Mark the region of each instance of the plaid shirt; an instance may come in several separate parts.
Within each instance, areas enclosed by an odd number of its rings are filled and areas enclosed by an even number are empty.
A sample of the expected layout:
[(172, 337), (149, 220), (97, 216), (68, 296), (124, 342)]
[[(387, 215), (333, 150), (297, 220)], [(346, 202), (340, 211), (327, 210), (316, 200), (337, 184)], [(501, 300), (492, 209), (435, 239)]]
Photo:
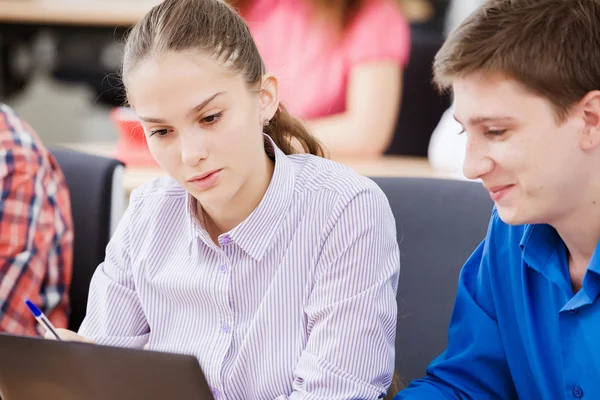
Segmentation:
[(13, 110), (0, 103), (0, 309), (0, 331), (23, 335), (37, 336), (44, 333), (26, 307), (24, 301), (27, 297), (44, 312), (56, 327), (67, 327), (68, 317), (68, 293), (72, 272), (72, 254), (73, 232), (69, 195), (65, 179), (54, 158), (46, 149), (30, 126), (16, 116)]

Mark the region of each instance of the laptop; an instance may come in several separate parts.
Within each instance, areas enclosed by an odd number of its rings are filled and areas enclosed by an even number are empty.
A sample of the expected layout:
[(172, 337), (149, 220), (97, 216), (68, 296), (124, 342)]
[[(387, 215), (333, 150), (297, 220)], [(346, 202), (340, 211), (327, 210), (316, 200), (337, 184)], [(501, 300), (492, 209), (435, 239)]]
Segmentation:
[(58, 341), (4, 334), (0, 334), (0, 399), (5, 400), (162, 400), (170, 399), (189, 400), (214, 400), (211, 391), (196, 358), (192, 356), (96, 345), (85, 343)]

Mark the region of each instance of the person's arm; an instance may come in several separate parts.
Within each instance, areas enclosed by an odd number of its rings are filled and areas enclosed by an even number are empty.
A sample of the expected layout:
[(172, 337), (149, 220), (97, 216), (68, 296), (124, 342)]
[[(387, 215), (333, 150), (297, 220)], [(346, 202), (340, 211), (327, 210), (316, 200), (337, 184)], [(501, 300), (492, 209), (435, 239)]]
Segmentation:
[(97, 269), (91, 281), (86, 316), (78, 332), (82, 336), (99, 344), (123, 347), (142, 348), (147, 342), (150, 331), (146, 318), (137, 294), (131, 267), (130, 246), (132, 226), (132, 220), (137, 211), (137, 204), (140, 200), (141, 194), (134, 191), (131, 197), (130, 204), (120, 222), (107, 247), (105, 260)]
[[(473, 399), (477, 400), (517, 398), (510, 372), (507, 364), (495, 314), (489, 278), (489, 259), (487, 255), (491, 246), (489, 233), (487, 238), (467, 261), (461, 272), (455, 305), (449, 328), (449, 343), (446, 351), (430, 364), (427, 370), (427, 376), (413, 382), (396, 396), (395, 400)], [(494, 210), (493, 219), (498, 217)]]
[(346, 111), (341, 113), (305, 122), (308, 130), (322, 143), (326, 146), (330, 154), (335, 157), (356, 156), (374, 156), (381, 155), (389, 145), (394, 131), (400, 105), (402, 78), (402, 71), (399, 64), (391, 61), (379, 61), (358, 65), (351, 69), (348, 81), (346, 104)]
[(338, 158), (362, 156), (366, 157), (379, 156), (384, 153), (392, 139), (400, 107), (402, 88), (403, 69), (407, 65), (410, 53), (410, 29), (395, 0), (369, 0), (364, 2), (345, 31), (343, 41), (341, 45), (346, 57), (347, 68), (346, 107), (343, 113), (312, 120), (307, 122), (307, 129), (324, 144), (331, 156)]
[[(57, 231), (57, 224), (69, 221), (56, 221), (63, 216), (57, 216), (49, 206), (50, 190), (56, 191), (58, 182), (53, 180), (51, 166), (37, 146), (37, 137), (28, 125), (17, 117), (8, 107), (0, 105), (0, 207), (0, 331), (23, 335), (39, 336), (42, 332), (24, 304), (25, 298), (31, 298), (57, 327), (66, 327), (68, 307), (66, 292), (69, 288), (71, 269), (71, 247), (72, 233), (66, 225), (63, 232)], [(63, 243), (62, 250), (56, 247)], [(64, 238), (56, 237), (62, 233)]]
[(324, 242), (317, 268), (318, 275), (305, 311), (308, 323), (309, 338), (294, 371), (293, 393), (289, 397), (281, 396), (277, 400), (291, 399), (298, 400), (375, 399), (382, 398), (391, 382), (394, 369), (394, 346), (397, 317), (396, 294), (400, 263), (394, 219), (385, 195), (375, 188), (370, 188), (351, 199), (332, 220), (332, 227)]

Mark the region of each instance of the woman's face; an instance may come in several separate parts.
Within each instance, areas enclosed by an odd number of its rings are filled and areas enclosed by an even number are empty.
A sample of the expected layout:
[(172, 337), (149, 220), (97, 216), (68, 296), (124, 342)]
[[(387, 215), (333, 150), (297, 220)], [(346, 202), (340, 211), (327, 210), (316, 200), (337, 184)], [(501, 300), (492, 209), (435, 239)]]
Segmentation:
[(264, 77), (261, 88), (251, 91), (241, 75), (233, 72), (220, 61), (199, 52), (168, 52), (162, 56), (145, 60), (132, 71), (126, 80), (129, 101), (142, 123), (151, 154), (165, 171), (204, 205), (225, 205), (256, 180), (254, 174), (264, 169), (265, 155), (262, 129), (264, 120), (272, 118), (277, 108), (277, 85), (274, 77)]

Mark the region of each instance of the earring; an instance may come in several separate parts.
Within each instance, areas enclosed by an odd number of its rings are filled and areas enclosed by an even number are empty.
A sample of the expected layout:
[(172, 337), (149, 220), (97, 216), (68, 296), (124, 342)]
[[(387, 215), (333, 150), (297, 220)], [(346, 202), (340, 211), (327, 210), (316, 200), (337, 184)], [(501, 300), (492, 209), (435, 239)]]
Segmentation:
[(265, 127), (269, 125), (270, 121), (268, 118), (265, 118), (263, 121), (263, 126)]

